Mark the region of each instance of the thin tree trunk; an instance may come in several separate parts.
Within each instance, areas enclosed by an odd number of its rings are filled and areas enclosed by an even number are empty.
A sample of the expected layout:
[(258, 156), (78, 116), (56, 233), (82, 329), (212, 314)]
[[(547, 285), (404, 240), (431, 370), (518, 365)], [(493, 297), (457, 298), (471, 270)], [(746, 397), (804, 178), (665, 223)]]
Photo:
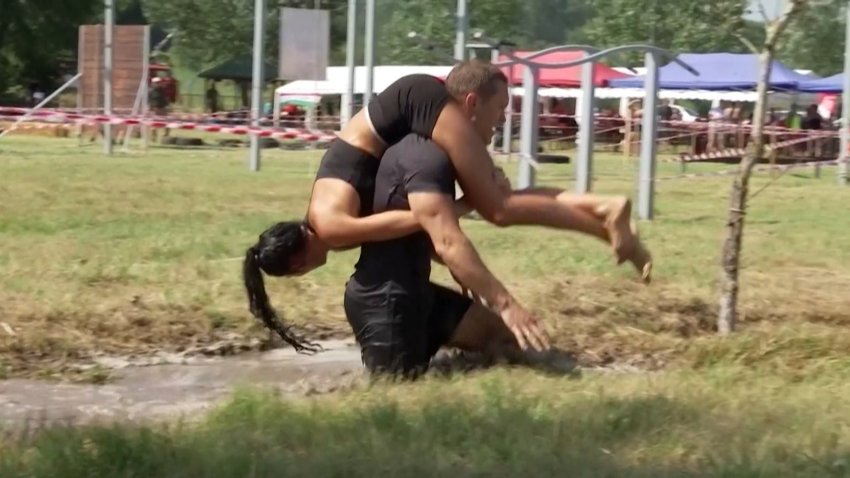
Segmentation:
[(777, 42), (788, 22), (806, 4), (808, 0), (790, 0), (780, 18), (768, 26), (765, 41), (759, 54), (760, 70), (752, 129), (752, 138), (733, 181), (729, 204), (728, 219), (726, 225), (727, 236), (723, 245), (721, 262), (722, 266), (720, 306), (717, 327), (720, 334), (730, 334), (735, 328), (738, 316), (738, 302), (740, 259), (743, 238), (749, 181), (754, 167), (764, 156), (764, 141), (763, 134), (767, 96), (771, 67)]
[(757, 98), (753, 120), (752, 139), (739, 167), (739, 171), (734, 179), (730, 196), (728, 218), (726, 226), (727, 235), (722, 252), (722, 265), (723, 269), (721, 290), (720, 311), (718, 321), (718, 331), (722, 334), (727, 334), (734, 330), (737, 319), (737, 300), (739, 288), (739, 265), (745, 218), (746, 204), (750, 176), (754, 167), (764, 155), (764, 146), (763, 133), (765, 118), (765, 108), (767, 100), (767, 92), (773, 57), (773, 49), (764, 49), (760, 55), (760, 76), (757, 88)]

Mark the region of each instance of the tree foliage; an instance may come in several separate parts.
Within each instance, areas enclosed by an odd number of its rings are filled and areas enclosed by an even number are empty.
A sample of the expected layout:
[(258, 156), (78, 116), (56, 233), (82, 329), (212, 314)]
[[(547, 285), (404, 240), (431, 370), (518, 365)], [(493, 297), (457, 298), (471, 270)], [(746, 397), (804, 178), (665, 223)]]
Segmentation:
[(25, 0), (0, 0), (0, 95), (12, 86), (25, 87), (30, 83), (39, 83), (42, 88), (49, 88), (57, 82), (64, 68), (74, 70), (73, 66), (78, 41), (78, 25), (92, 22), (102, 10), (102, 0), (79, 0), (72, 2), (65, 0), (43, 0), (36, 2)]
[(825, 3), (821, 2), (808, 8), (791, 22), (779, 45), (778, 56), (782, 61), (797, 68), (811, 69), (818, 75), (831, 75), (842, 71), (843, 67), (845, 36), (845, 9), (847, 5), (846, 0), (831, 0)]
[[(589, 43), (602, 48), (634, 43), (649, 43), (678, 52), (743, 52), (748, 50), (738, 37), (748, 35), (751, 31), (742, 18), (746, 8), (747, 0), (679, 0), (675, 3), (662, 0), (593, 0), (593, 15), (583, 28), (584, 39)], [(625, 60), (633, 66), (642, 62), (641, 54), (632, 54)]]
[[(567, 42), (580, 37), (580, 30), (589, 13), (588, 0), (488, 0), (468, 2), (469, 31), (481, 30), (490, 38), (509, 40), (517, 44), (520, 49), (535, 49)], [(456, 19), (456, 0), (384, 0), (379, 2), (378, 27), (378, 57), (382, 63), (411, 64), (426, 62), (444, 62), (454, 52)], [(433, 51), (427, 50), (413, 42), (407, 40), (407, 33), (414, 31), (428, 38), (434, 47)]]
[[(182, 62), (191, 68), (200, 69), (214, 62), (225, 60), (231, 57), (251, 53), (253, 38), (254, 0), (143, 0), (144, 13), (149, 20), (160, 25), (167, 31), (174, 33), (172, 41), (174, 50)], [(277, 9), (267, 7), (265, 26), (265, 42), (267, 57), (273, 57), (277, 50), (276, 46), (278, 15)]]
[[(483, 30), (489, 37), (510, 40), (523, 49), (535, 49), (565, 43), (587, 43), (600, 47), (649, 42), (679, 52), (748, 51), (741, 37), (756, 45), (762, 44), (764, 29), (760, 23), (742, 19), (748, 0), (468, 0), (470, 31)], [(62, 68), (57, 59), (67, 58), (68, 69), (73, 71), (79, 25), (102, 22), (103, 0), (0, 0), (0, 94), (9, 86), (37, 82), (54, 87)], [(174, 34), (171, 44), (172, 57), (194, 70), (252, 51), (254, 0), (116, 0), (116, 23), (151, 23), (158, 39), (160, 28)], [(456, 0), (377, 0), (376, 64), (445, 63), (454, 48)], [(810, 68), (821, 74), (831, 74), (842, 69), (845, 0), (825, 0), (793, 21), (780, 44), (777, 57), (794, 68)], [(344, 64), (347, 21), (347, 0), (267, 0), (265, 48), (266, 59), (276, 60), (279, 16), (278, 6), (325, 9), (331, 11), (331, 64)], [(358, 0), (357, 63), (363, 63), (365, 0)], [(412, 30), (430, 38), (437, 52), (427, 50), (406, 38)], [(641, 64), (640, 54), (609, 60), (618, 64)]]

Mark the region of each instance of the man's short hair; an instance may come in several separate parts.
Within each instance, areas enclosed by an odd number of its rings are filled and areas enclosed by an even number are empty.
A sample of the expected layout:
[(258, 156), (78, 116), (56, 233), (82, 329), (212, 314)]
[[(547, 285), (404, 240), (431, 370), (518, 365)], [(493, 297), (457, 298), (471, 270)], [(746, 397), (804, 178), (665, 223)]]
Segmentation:
[(446, 85), (449, 92), (454, 98), (460, 98), (474, 91), (484, 99), (491, 97), (509, 83), (506, 76), (499, 68), (481, 60), (471, 59), (457, 64), (451, 71), (446, 80)]

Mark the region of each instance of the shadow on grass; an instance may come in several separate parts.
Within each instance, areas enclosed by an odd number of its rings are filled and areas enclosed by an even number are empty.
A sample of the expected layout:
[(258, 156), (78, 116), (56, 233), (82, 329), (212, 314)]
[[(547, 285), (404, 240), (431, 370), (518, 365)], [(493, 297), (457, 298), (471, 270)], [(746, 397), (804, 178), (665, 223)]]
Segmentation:
[(189, 477), (342, 476), (351, 477), (400, 476), (543, 476), (602, 477), (771, 476), (844, 476), (842, 467), (776, 445), (767, 452), (756, 437), (764, 430), (749, 430), (747, 423), (713, 425), (712, 417), (695, 401), (682, 401), (659, 394), (619, 397), (569, 387), (564, 395), (545, 399), (542, 393), (522, 394), (522, 385), (486, 378), (471, 387), (440, 380), (390, 389), (379, 386), (313, 402), (286, 402), (272, 394), (244, 391), (200, 423), (159, 426), (121, 426), (50, 429), (29, 444), (0, 448), (0, 477)]

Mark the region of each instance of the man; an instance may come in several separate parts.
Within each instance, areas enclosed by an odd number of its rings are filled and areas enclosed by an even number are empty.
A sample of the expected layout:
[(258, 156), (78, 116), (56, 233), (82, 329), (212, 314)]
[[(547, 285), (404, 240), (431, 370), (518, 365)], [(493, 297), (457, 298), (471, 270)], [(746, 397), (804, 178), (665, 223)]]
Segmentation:
[[(347, 318), (361, 347), (364, 364), (371, 373), (387, 373), (413, 379), (426, 371), (432, 357), (444, 344), (477, 352), (509, 354), (531, 347), (539, 351), (548, 347), (548, 339), (540, 328), (538, 320), (521, 305), (486, 267), (461, 229), (454, 204), (456, 176), (448, 155), (427, 138), (412, 133), (384, 153), (376, 179), (373, 213), (410, 209), (424, 230), (398, 239), (363, 244), (356, 270), (346, 285), (344, 305)], [(451, 91), (455, 85), (482, 141), (489, 142), (496, 126), (501, 123), (508, 102), (507, 81), (502, 73), (487, 64), (471, 64), (465, 68), (455, 69), (446, 81)], [(486, 301), (493, 311), (457, 292), (430, 282), (432, 252), (451, 272), (458, 282)]]
[[(526, 196), (527, 200), (514, 202), (510, 209), (512, 220), (502, 225), (539, 225), (580, 232), (593, 236), (613, 246), (618, 264), (628, 260), (634, 264), (645, 282), (649, 281), (652, 262), (648, 253), (629, 226), (630, 203), (626, 197), (604, 197), (596, 195), (576, 195), (553, 188), (532, 188), (511, 193)], [(262, 272), (274, 276), (301, 275), (324, 264), (328, 251), (343, 246), (319, 239), (306, 221), (291, 221), (276, 224), (261, 234), (257, 243), (246, 251), (243, 274), (253, 314), (268, 323), (275, 315), (263, 287)], [(446, 87), (455, 102), (471, 122), (479, 139), (489, 142), (495, 128), (504, 121), (504, 112), (508, 99), (506, 78), (500, 71), (485, 63), (470, 61), (457, 65), (447, 79)], [(458, 255), (450, 269), (462, 285), (482, 297), (504, 317), (509, 320), (518, 346), (541, 345), (541, 335), (532, 316), (514, 301), (486, 269), (471, 246), (456, 225), (458, 219), (452, 218), (455, 224), (450, 251)], [(348, 238), (351, 246), (371, 242), (389, 244), (423, 230), (422, 221), (411, 213), (405, 190), (396, 188), (405, 194), (397, 204), (372, 210), (371, 204), (375, 197), (375, 183), (373, 178), (370, 186), (357, 193), (368, 199), (371, 212), (363, 217), (345, 219), (338, 215), (334, 221), (342, 232), (351, 235), (351, 221), (369, 222), (372, 233), (356, 239)], [(417, 150), (424, 147), (424, 157), (439, 156), (434, 165), (444, 164), (445, 155), (434, 151), (433, 143), (429, 146), (415, 145), (408, 139), (406, 145)], [(441, 186), (447, 173), (424, 172), (430, 187), (437, 191), (447, 191)], [(500, 171), (489, 167), (497, 176), (492, 183), (507, 190), (511, 187)], [(470, 210), (455, 204), (453, 214), (462, 216)], [(456, 268), (468, 268), (471, 278), (457, 272)], [(364, 174), (353, 172), (347, 176), (356, 179)], [(434, 243), (442, 244), (448, 239), (442, 238)]]

